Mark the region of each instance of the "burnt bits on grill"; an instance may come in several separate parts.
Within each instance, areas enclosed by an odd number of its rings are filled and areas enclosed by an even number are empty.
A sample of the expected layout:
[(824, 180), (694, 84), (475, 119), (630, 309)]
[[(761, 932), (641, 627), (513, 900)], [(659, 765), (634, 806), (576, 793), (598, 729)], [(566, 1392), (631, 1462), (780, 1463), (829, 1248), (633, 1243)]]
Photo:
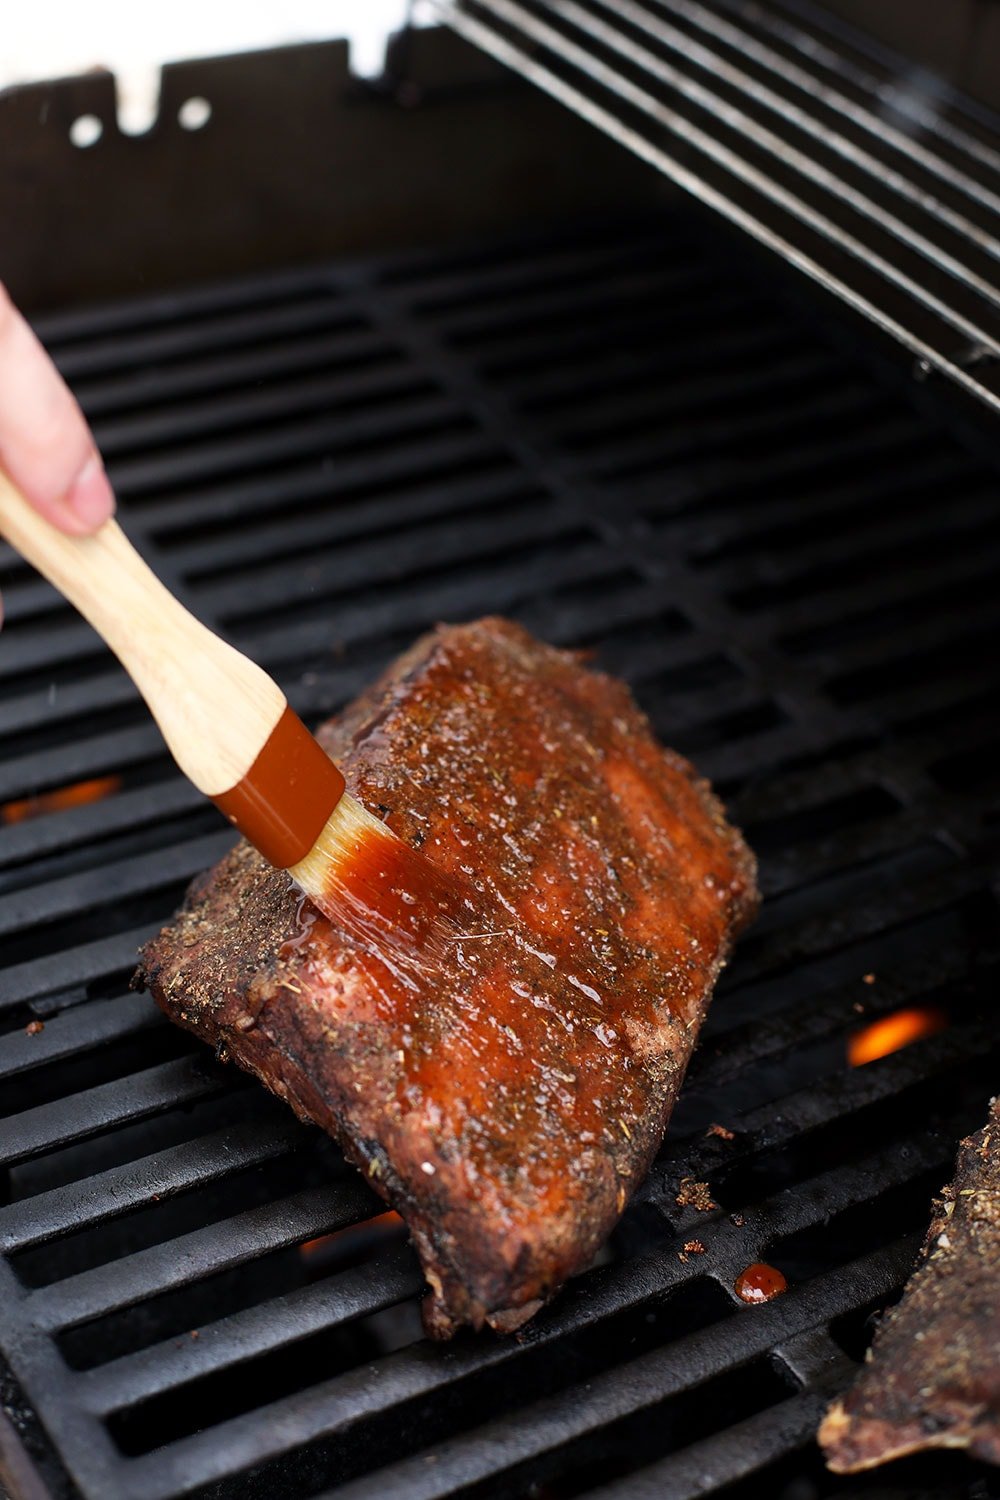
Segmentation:
[(454, 958), (437, 961), (404, 1005), (399, 987), (379, 984), (380, 955), (319, 915), (244, 842), (192, 887), (178, 918), (144, 949), (139, 976), (171, 1018), (227, 1052), (305, 1117), (329, 1131), (408, 1224), (431, 1290), (424, 1304), (425, 1327), (443, 1339), (464, 1323), (510, 1331), (531, 1316), (567, 1277), (590, 1263), (661, 1142), (715, 980), (734, 939), (756, 909), (755, 861), (710, 791), (683, 758), (659, 746), (625, 686), (502, 620), (490, 619), (427, 635), (318, 737), (344, 770), (352, 793), (441, 870), (470, 878), (482, 903), (475, 929), (456, 936)]
[(996, 1098), (983, 1129), (961, 1142), (955, 1178), (938, 1199), (917, 1268), (899, 1305), (885, 1317), (858, 1381), (829, 1411), (818, 1433), (830, 1467), (838, 1472), (856, 1472), (917, 1451), (941, 1447), (964, 1448), (987, 1462), (1000, 1463), (1000, 1306), (995, 1290), (1000, 1260), (1000, 1098)]

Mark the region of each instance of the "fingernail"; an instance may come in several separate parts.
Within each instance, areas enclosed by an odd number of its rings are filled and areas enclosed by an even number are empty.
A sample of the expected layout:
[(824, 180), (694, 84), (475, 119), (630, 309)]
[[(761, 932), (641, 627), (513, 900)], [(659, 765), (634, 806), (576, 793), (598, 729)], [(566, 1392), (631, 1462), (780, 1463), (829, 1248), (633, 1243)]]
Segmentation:
[(113, 514), (115, 505), (112, 491), (99, 456), (95, 453), (89, 458), (65, 496), (65, 505), (88, 530), (96, 529)]

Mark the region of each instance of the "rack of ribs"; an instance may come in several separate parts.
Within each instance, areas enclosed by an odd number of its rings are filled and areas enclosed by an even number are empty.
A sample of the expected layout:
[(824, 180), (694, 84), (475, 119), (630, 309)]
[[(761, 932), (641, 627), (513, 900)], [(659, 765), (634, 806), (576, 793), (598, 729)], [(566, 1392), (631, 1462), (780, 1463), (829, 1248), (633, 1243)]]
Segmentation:
[(429, 1286), (423, 1317), (429, 1334), (446, 1339), (462, 1324), (514, 1330), (593, 1259), (658, 1150), (715, 982), (736, 937), (756, 910), (755, 860), (707, 785), (681, 756), (660, 747), (625, 685), (501, 619), (432, 631), (397, 661), (374, 687), (317, 733), (358, 799), (446, 877), (474, 891), (474, 919), (400, 979), (374, 937), (321, 916), (244, 842), (192, 886), (176, 919), (144, 948), (138, 977), (169, 1016), (255, 1074), (299, 1114), (329, 1132), (407, 1223)]

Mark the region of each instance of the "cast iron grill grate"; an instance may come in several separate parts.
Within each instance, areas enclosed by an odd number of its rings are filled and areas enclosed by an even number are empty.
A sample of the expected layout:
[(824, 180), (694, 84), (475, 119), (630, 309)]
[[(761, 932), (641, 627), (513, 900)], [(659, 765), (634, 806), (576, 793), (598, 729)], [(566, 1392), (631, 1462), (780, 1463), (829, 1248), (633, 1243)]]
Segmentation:
[[(761, 857), (766, 908), (722, 983), (664, 1149), (605, 1253), (518, 1339), (468, 1338), (434, 1349), (418, 1336), (419, 1273), (399, 1229), (327, 1141), (177, 1031), (126, 986), (137, 947), (232, 836), (175, 773), (129, 684), (89, 631), (8, 554), (0, 558), (8, 621), (0, 647), (0, 1114), (0, 1299), (5, 1404), (54, 1495), (113, 1500), (248, 1496), (501, 1496), (910, 1493), (915, 1470), (849, 1486), (824, 1473), (810, 1440), (820, 1411), (866, 1347), (869, 1314), (899, 1287), (959, 1135), (978, 1122), (997, 1079), (996, 776), (996, 476), (979, 457), (675, 220), (577, 225), (462, 250), (308, 270), (51, 321), (43, 329), (96, 425), (132, 534), (178, 592), (276, 672), (307, 719), (332, 712), (433, 621), (507, 611), (555, 642), (583, 647), (630, 680), (660, 732), (716, 780)], [(866, 1067), (847, 1066), (847, 1039), (901, 1007), (932, 1015), (941, 1029)], [(743, 1308), (731, 1290), (737, 1272), (762, 1257), (786, 1271), (790, 1292), (765, 1308)], [(919, 1466), (927, 1493), (987, 1495), (987, 1472), (956, 1456)], [(708, 1215), (676, 1204), (681, 1177), (707, 1181), (719, 1208)]]

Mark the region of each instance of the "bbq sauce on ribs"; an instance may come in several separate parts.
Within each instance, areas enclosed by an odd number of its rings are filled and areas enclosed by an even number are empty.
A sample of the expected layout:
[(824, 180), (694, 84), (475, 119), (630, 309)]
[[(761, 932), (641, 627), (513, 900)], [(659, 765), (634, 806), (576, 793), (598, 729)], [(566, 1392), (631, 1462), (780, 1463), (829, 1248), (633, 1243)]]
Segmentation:
[(830, 1467), (839, 1473), (863, 1470), (911, 1453), (938, 1447), (965, 1448), (975, 1457), (1000, 1464), (1000, 1302), (995, 1289), (1000, 1262), (1000, 1098), (996, 1098), (983, 1129), (961, 1142), (955, 1178), (937, 1200), (919, 1262), (899, 1304), (883, 1320), (857, 1382), (830, 1408), (818, 1433)]
[[(625, 686), (501, 619), (489, 619), (427, 635), (341, 716), (320, 728), (320, 742), (342, 767), (352, 793), (445, 877), (473, 893), (441, 949), (398, 961), (392, 950), (320, 915), (244, 842), (192, 887), (177, 918), (144, 949), (139, 976), (169, 1016), (227, 1052), (306, 1118), (333, 1134), (378, 1190), (406, 1218), (430, 1288), (423, 1319), (432, 1336), (448, 1337), (463, 1324), (517, 1328), (597, 1252), (659, 1146), (718, 971), (756, 907), (755, 861), (712, 793), (684, 759), (658, 745)], [(390, 901), (405, 894), (386, 872)]]

